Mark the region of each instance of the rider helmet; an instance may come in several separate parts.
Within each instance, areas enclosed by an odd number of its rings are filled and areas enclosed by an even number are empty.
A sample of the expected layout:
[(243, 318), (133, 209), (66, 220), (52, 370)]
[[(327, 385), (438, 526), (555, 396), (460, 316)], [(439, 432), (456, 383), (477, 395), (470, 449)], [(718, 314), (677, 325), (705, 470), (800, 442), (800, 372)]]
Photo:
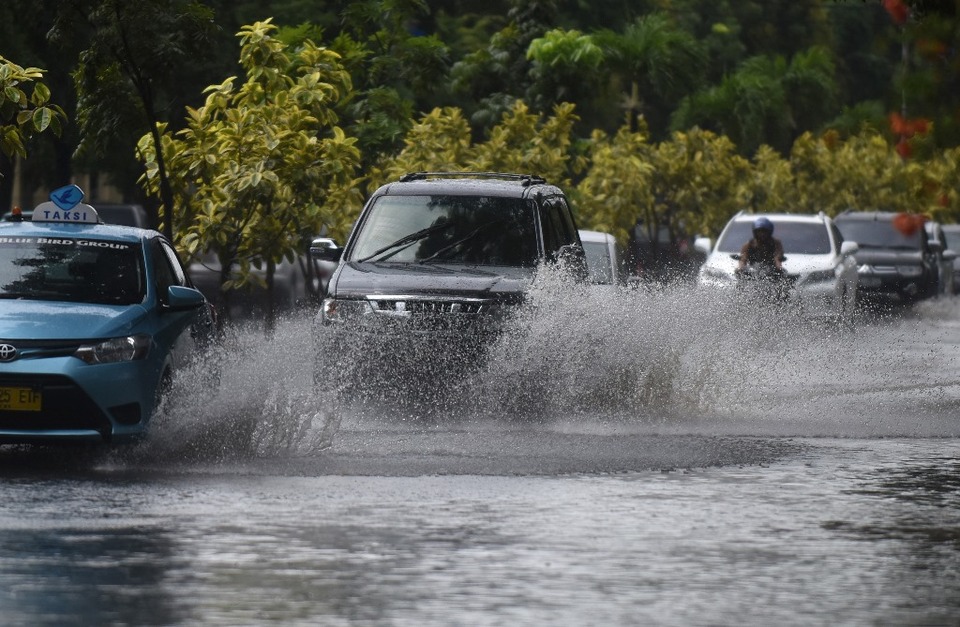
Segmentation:
[(759, 217), (754, 221), (753, 226), (753, 231), (761, 230), (765, 230), (772, 234), (774, 230), (774, 225), (768, 218), (764, 217)]

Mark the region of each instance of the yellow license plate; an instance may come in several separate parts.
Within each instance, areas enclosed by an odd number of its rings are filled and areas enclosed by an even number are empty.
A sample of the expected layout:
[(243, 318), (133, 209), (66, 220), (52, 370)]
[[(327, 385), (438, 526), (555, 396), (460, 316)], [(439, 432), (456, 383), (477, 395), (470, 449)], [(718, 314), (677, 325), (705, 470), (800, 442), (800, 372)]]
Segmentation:
[(27, 411), (41, 411), (41, 393), (31, 388), (17, 387), (0, 387), (0, 410)]

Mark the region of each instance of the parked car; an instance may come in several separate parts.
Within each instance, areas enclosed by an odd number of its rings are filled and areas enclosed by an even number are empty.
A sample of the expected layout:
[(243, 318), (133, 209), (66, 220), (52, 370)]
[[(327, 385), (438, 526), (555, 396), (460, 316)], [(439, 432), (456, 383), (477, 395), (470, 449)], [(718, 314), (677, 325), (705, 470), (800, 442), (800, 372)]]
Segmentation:
[(938, 283), (938, 295), (952, 295), (956, 293), (956, 280), (954, 264), (957, 260), (957, 249), (951, 248), (948, 244), (943, 225), (938, 222), (928, 220), (924, 224), (931, 247), (937, 253)]
[(837, 216), (835, 222), (845, 238), (857, 241), (859, 248), (857, 255), (860, 292), (871, 296), (897, 299), (907, 303), (935, 296), (939, 293), (938, 277), (941, 251), (936, 243), (930, 242), (921, 216), (881, 211), (847, 211)]
[(215, 335), (213, 311), (202, 294), (192, 286), (171, 243), (156, 231), (101, 223), (95, 208), (82, 202), (84, 192), (74, 185), (53, 191), (51, 200), (36, 207), (28, 220), (0, 222), (0, 298), (4, 299), (0, 330), (0, 443), (81, 441), (114, 443), (146, 435), (158, 399), (177, 371), (204, 350)]
[[(795, 301), (808, 313), (819, 316), (826, 315), (847, 318), (854, 313), (858, 295), (858, 281), (855, 254), (859, 248), (856, 242), (846, 240), (832, 220), (823, 213), (814, 215), (781, 213), (783, 214), (764, 214), (774, 225), (774, 236), (782, 241), (785, 259), (782, 263), (790, 289), (789, 298)], [(727, 223), (714, 246), (709, 238), (698, 238), (693, 245), (707, 257), (699, 272), (698, 284), (703, 287), (731, 289), (737, 285), (736, 271), (742, 246), (751, 239), (754, 220), (760, 216), (741, 211)]]
[(144, 207), (138, 204), (125, 204), (92, 202), (91, 204), (95, 207), (98, 214), (103, 222), (110, 224), (116, 224), (136, 227), (139, 228), (150, 228), (149, 217)]
[(960, 275), (960, 224), (943, 224), (942, 228), (945, 239), (946, 248), (952, 251), (955, 251), (959, 254), (952, 260), (952, 264), (954, 272), (953, 294), (960, 293), (960, 280), (955, 279)]
[(584, 255), (571, 208), (563, 191), (534, 175), (456, 172), (416, 172), (379, 187), (368, 200), (343, 248), (328, 238), (317, 239), (311, 251), (319, 260), (338, 261), (317, 318), (316, 375), (318, 382), (341, 391), (362, 379), (364, 389), (383, 389), (407, 376), (402, 396), (426, 387), (440, 386), (482, 362), (483, 354), (503, 321), (523, 301), (539, 264), (552, 261), (582, 280), (586, 274)]
[(622, 249), (612, 235), (604, 232), (582, 229), (578, 231), (586, 257), (588, 276), (589, 281), (594, 284), (614, 286), (627, 284), (627, 278), (624, 269), (624, 261)]

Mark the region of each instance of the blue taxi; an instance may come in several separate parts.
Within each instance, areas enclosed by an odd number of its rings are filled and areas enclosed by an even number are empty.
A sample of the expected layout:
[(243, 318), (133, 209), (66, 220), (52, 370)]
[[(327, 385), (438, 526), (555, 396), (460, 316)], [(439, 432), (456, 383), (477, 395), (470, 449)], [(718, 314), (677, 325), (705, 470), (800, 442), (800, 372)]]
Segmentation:
[(58, 189), (33, 210), (31, 220), (0, 222), (0, 443), (83, 441), (113, 443), (144, 436), (161, 394), (177, 370), (203, 351), (214, 338), (214, 313), (202, 293), (194, 289), (171, 243), (158, 231), (101, 223), (94, 207), (83, 203), (83, 191), (73, 185)]

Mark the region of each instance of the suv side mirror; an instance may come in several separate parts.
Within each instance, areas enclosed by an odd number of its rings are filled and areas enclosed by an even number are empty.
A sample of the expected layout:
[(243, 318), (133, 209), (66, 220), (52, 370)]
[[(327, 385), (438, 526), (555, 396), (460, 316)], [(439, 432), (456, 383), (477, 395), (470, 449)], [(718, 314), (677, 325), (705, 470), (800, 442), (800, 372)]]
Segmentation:
[(841, 245), (840, 252), (841, 256), (848, 256), (858, 252), (859, 248), (858, 243), (851, 241), (844, 241)]
[(711, 239), (707, 237), (697, 237), (694, 241), (694, 249), (704, 254), (705, 255), (709, 255), (711, 250), (712, 244)]
[(333, 239), (329, 238), (320, 237), (312, 240), (309, 250), (310, 256), (315, 259), (320, 261), (337, 262), (340, 260), (343, 250), (336, 243)]

